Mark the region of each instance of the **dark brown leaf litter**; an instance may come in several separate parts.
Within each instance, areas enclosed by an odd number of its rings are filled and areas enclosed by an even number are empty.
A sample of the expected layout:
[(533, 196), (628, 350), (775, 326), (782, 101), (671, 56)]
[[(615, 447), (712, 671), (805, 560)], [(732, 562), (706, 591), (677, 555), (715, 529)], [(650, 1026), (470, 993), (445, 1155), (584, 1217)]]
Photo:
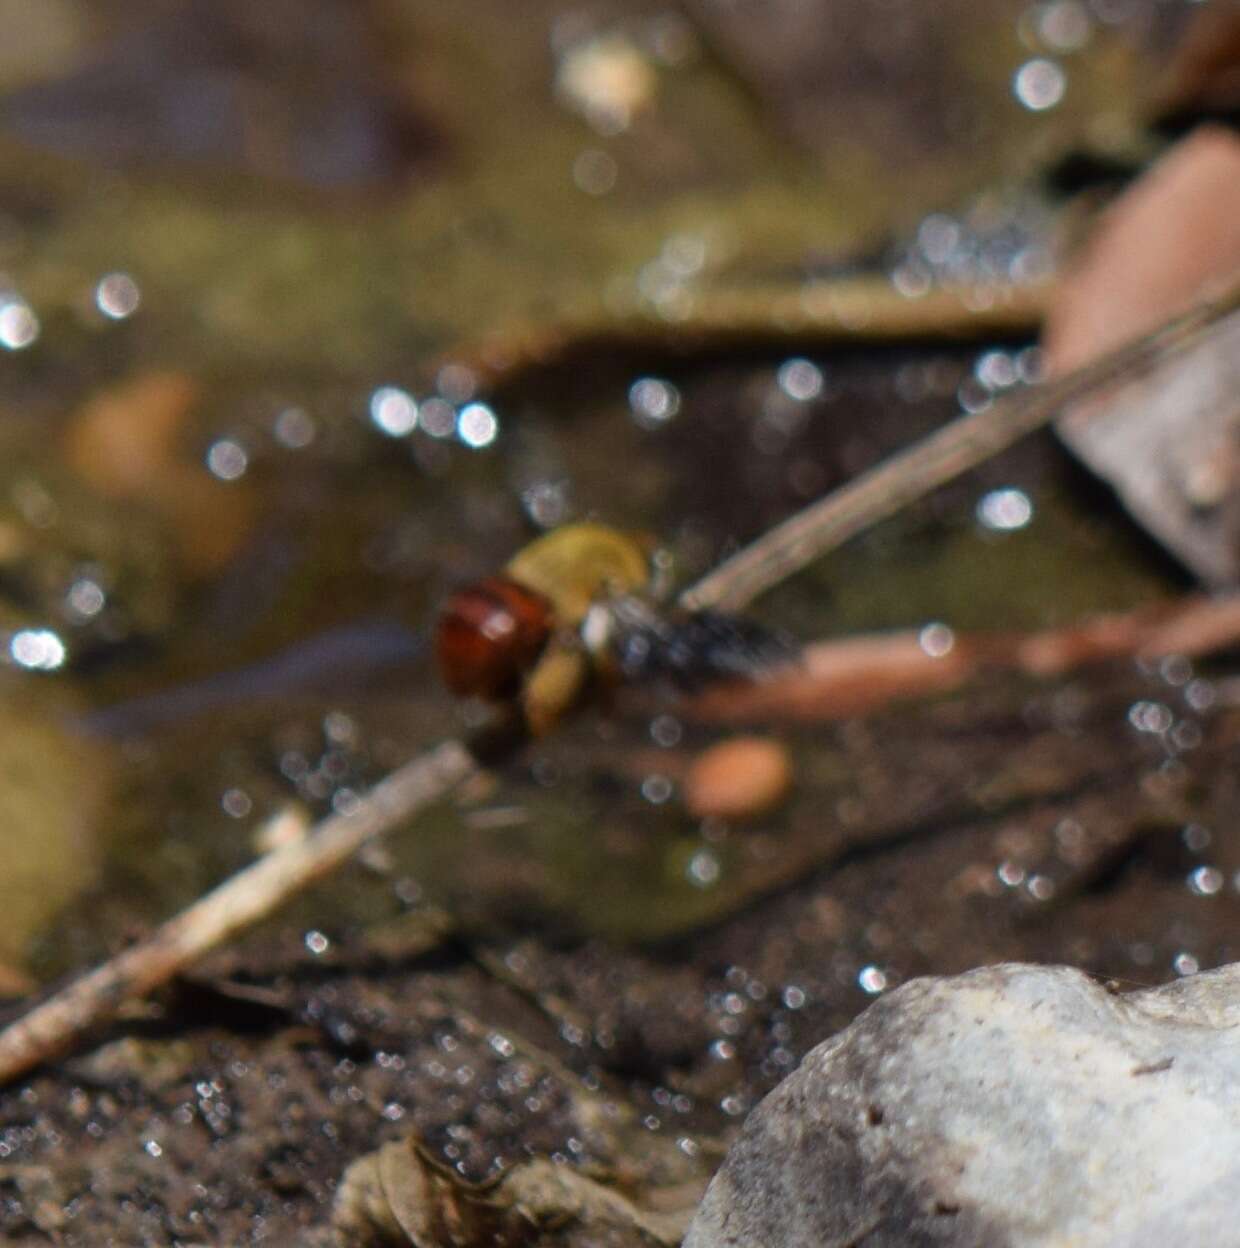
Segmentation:
[(380, 71), (382, 38), (362, 9), (319, 0), (312, 3), (251, 5), (184, 0), (171, 6), (136, 8), (88, 62), (59, 79), (24, 87), (5, 102), (6, 123), (24, 143), (74, 158), (87, 158), (111, 168), (184, 167), (234, 172), (320, 191), (354, 192), (392, 185), (437, 156), (442, 144), (431, 123), (414, 112)]
[(1208, 6), (1194, 14), (1183, 39), (1165, 73), (1159, 100), (1161, 110), (1174, 121), (1203, 114), (1234, 117), (1240, 108), (1240, 13), (1232, 5)]
[(549, 1158), (630, 1193), (700, 1181), (741, 1115), (817, 1041), (844, 1024), (877, 994), (906, 978), (1005, 959), (1069, 962), (1120, 981), (1155, 982), (1234, 958), (1240, 849), (1229, 835), (1240, 795), (1231, 763), (1240, 735), (1231, 686), (1177, 661), (1143, 672), (1124, 666), (1042, 687), (1016, 682), (814, 735), (841, 752), (853, 785), (782, 830), (714, 828), (702, 847), (722, 853), (737, 841), (761, 846), (783, 866), (690, 936), (642, 948), (543, 934), (528, 922), (509, 939), (450, 928), (431, 947), (343, 935), (335, 961), (269, 937), (218, 962), (215, 975), (167, 1002), (163, 1016), (118, 1028), (108, 1043), (0, 1095), (0, 1228), (12, 1243), (202, 1243), (317, 1242), (347, 1165), (382, 1144), (416, 1131), (430, 1159), (472, 1183), (488, 1183), (528, 1159)]
[[(1070, 103), (1048, 128), (1045, 112), (1035, 162), (1045, 162), (1052, 151), (1090, 142), (1088, 124), (1065, 115), (1101, 78), (1082, 64), (1082, 48), (1107, 42), (1112, 19), (1075, 14), (1083, 28), (1073, 49), (1037, 30), (1046, 14), (1017, 0), (980, 7), (956, 0), (928, 6), (905, 0), (884, 0), (881, 6), (825, 5), (802, 0), (690, 0), (688, 7), (712, 47), (753, 93), (774, 128), (829, 167), (863, 179), (876, 167), (902, 169), (911, 184), (925, 184), (952, 172), (958, 187), (1023, 165), (1012, 125), (1021, 108), (1007, 99), (1010, 80), (1032, 49), (1052, 53), (1073, 52)], [(1134, 98), (1175, 46), (1186, 18), (1177, 5), (1132, 4), (1125, 7), (1122, 38), (1110, 44), (1112, 66), (1132, 57), (1142, 66), (1135, 75), (1136, 92), (1113, 91), (1104, 97), (1112, 108), (1117, 98)], [(901, 206), (893, 200), (887, 211), (899, 214)]]

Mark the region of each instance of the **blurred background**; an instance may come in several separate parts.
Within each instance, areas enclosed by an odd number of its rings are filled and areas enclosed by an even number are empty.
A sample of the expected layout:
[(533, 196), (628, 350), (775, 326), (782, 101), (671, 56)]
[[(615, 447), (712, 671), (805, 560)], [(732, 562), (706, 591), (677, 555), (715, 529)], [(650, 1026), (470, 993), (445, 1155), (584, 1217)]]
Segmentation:
[[(681, 581), (918, 435), (1042, 376), (1037, 332), (1061, 266), (1100, 208), (1197, 120), (1235, 118), (1240, 31), (1230, 6), (1181, 0), (866, 0), (684, 0), (679, 4), (389, 0), (0, 0), (0, 986), (13, 1000), (118, 948), (253, 856), (255, 827), (292, 801), (311, 816), (349, 808), (366, 786), (422, 748), (477, 722), (442, 691), (425, 653), (435, 605), (545, 529), (586, 517), (649, 534), (671, 553)], [(434, 1071), (412, 1090), (374, 1052), (440, 1045), (444, 1015), (392, 1021), (401, 1043), (367, 1041), (362, 971), (381, 928), (426, 997), (448, 1000), (487, 965), (514, 994), (571, 1002), (565, 1061), (631, 1097), (673, 1141), (719, 1134), (811, 1044), (901, 979), (1007, 957), (1054, 960), (1149, 983), (1235, 957), (1237, 851), (1211, 833), (1233, 804), (1230, 722), (1214, 682), (1186, 661), (1037, 683), (1024, 676), (851, 723), (773, 723), (794, 781), (782, 806), (733, 822), (686, 810), (681, 787), (695, 756), (725, 733), (650, 699), (582, 720), (296, 904), (245, 948), (250, 977), (283, 984), (275, 1015), (206, 1025), (183, 1000), (168, 1016), (191, 1040), (148, 1037), (159, 1078), (92, 1070), (113, 1111), (66, 1075), (43, 1075), (42, 1106), (0, 1099), (0, 1152), (61, 1172), (83, 1130), (141, 1166), (92, 1192), (7, 1186), (0, 1230), (80, 1241), (87, 1213), (159, 1238), (206, 1225), (228, 1239), (319, 1223), (344, 1160), (412, 1123), (485, 1175), (503, 1167), (498, 1137), (560, 1136), (553, 1107), (488, 1128)], [(1180, 595), (1192, 583), (1048, 433), (1000, 456), (782, 586), (754, 608), (761, 621), (805, 641), (883, 629), (1039, 630)], [(270, 1088), (249, 1107), (250, 1145), (185, 1089), (270, 1076), (274, 1043), (285, 1079), (306, 1082), (314, 1133), (281, 1120)], [(195, 1105), (176, 1146), (153, 1129), (182, 1103)], [(222, 1197), (194, 1195), (208, 1140)], [(283, 1025), (324, 1032), (292, 1059)], [(672, 1036), (659, 992), (685, 1002)], [(326, 983), (348, 1027), (324, 1023)]]

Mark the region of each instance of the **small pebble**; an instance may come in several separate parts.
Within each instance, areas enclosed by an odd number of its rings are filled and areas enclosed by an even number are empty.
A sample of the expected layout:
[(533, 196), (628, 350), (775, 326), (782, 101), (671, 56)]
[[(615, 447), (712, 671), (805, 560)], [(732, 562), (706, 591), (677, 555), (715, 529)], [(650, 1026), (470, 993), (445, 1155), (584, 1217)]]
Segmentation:
[(786, 747), (772, 739), (749, 736), (731, 738), (708, 748), (696, 757), (690, 766), (683, 784), (684, 803), (690, 814), (700, 818), (711, 816), (738, 819), (756, 816), (772, 810), (785, 798), (792, 781), (792, 764)]

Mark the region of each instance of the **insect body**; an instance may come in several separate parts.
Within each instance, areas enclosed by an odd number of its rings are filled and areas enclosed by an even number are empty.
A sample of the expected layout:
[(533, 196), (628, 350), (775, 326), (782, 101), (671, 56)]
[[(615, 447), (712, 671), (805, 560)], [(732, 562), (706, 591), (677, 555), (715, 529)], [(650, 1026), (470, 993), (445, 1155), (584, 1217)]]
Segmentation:
[(445, 605), (437, 630), (437, 653), (446, 684), (456, 693), (518, 703), (531, 732), (543, 733), (577, 702), (592, 678), (659, 681), (689, 692), (719, 680), (750, 678), (792, 657), (794, 649), (753, 622), (711, 611), (695, 612), (665, 608), (655, 600), (649, 545), (639, 538), (595, 523), (566, 525), (526, 545), (500, 574), (455, 593)]
[(646, 547), (639, 538), (595, 523), (565, 525), (525, 546), (509, 563), (501, 576), (489, 578), (454, 594), (445, 605), (437, 628), (436, 649), (445, 681), (453, 692), (495, 700), (518, 699), (530, 730), (537, 734), (552, 726), (579, 697), (593, 672), (606, 664), (609, 640), (604, 629), (586, 624), (597, 607), (605, 610), (607, 602), (648, 591), (652, 571)]

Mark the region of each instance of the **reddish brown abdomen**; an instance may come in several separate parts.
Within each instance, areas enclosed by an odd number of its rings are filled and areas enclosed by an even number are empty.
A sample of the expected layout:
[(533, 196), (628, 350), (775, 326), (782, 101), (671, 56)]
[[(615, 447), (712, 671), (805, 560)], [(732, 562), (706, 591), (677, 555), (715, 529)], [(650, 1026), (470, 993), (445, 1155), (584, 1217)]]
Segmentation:
[(453, 693), (500, 700), (516, 693), (523, 675), (535, 662), (549, 637), (553, 621), (551, 605), (544, 597), (505, 577), (491, 577), (454, 593), (445, 603), (436, 630), (436, 653), (444, 681)]

